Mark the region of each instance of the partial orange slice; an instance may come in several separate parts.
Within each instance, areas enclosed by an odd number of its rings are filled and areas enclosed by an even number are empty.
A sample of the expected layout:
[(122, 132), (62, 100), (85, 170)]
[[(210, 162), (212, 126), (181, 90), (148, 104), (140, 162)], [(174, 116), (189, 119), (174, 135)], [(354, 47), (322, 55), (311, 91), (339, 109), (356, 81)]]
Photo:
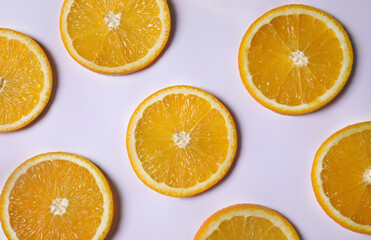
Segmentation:
[(204, 191), (214, 185), (226, 174), (232, 163), (235, 155), (237, 144), (237, 137), (234, 122), (228, 110), (212, 95), (198, 88), (187, 86), (174, 86), (159, 91), (145, 99), (137, 108), (131, 118), (127, 132), (127, 148), (132, 167), (139, 178), (148, 186), (154, 190), (166, 195), (181, 197), (190, 196)]
[(36, 119), (48, 103), (52, 87), (52, 71), (48, 60), (44, 52), (38, 44), (31, 38), (21, 33), (8, 29), (0, 29), (0, 132), (5, 132), (17, 130), (25, 126)]
[(4, 232), (9, 240), (44, 239), (66, 239), (70, 240), (85, 239), (103, 240), (110, 229), (113, 215), (113, 203), (111, 190), (105, 178), (98, 168), (89, 161), (76, 155), (65, 153), (46, 153), (31, 158), (18, 167), (11, 175), (7, 181), (2, 192), (0, 202), (0, 218)]
[(170, 33), (170, 15), (168, 6), (166, 0), (97, 0), (93, 1), (73, 0), (65, 0), (60, 17), (60, 29), (63, 42), (70, 55), (78, 62), (85, 67), (91, 70), (102, 73), (111, 74), (123, 74), (137, 71), (151, 64), (159, 55), (166, 44)]
[(365, 122), (349, 126), (335, 133), (324, 142), (318, 150), (314, 160), (312, 171), (312, 181), (314, 192), (318, 201), (321, 206), (329, 216), (341, 225), (351, 230), (362, 233), (371, 234), (371, 122)]
[(318, 9), (303, 5), (286, 5), (269, 11), (255, 21), (250, 27), (243, 38), (239, 52), (239, 67), (241, 78), (249, 93), (262, 105), (272, 110), (282, 114), (298, 115), (307, 113), (317, 110), (326, 104), (337, 95), (347, 81), (351, 71), (353, 60), (352, 47), (347, 34), (341, 25), (332, 16)]
[(251, 239), (258, 240), (262, 239), (267, 240), (298, 240), (300, 239), (294, 228), (285, 218), (275, 211), (262, 206), (249, 204), (238, 204), (220, 210), (208, 218), (202, 225), (195, 236), (193, 240), (220, 240)]

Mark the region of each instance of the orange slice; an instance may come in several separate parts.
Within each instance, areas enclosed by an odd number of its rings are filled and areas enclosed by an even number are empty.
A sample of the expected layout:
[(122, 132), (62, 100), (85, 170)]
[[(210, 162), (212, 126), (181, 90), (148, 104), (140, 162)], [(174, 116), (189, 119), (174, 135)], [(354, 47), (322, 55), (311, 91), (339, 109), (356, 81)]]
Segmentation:
[(335, 133), (324, 142), (318, 150), (314, 160), (312, 171), (312, 181), (314, 192), (318, 201), (321, 206), (329, 216), (341, 225), (351, 230), (362, 233), (371, 234), (371, 122), (365, 122), (349, 126)]
[(110, 228), (113, 214), (113, 202), (110, 188), (105, 178), (98, 168), (89, 161), (76, 155), (65, 153), (46, 153), (31, 158), (18, 167), (11, 175), (7, 181), (2, 192), (0, 202), (0, 218), (4, 232), (9, 240), (44, 239), (66, 239), (70, 240), (85, 239), (93, 239), (100, 240), (104, 239)]
[(328, 14), (312, 7), (301, 5), (286, 5), (269, 11), (255, 21), (250, 27), (243, 38), (239, 52), (239, 69), (242, 80), (249, 93), (262, 105), (281, 114), (299, 115), (314, 111), (325, 105), (338, 94), (346, 82), (350, 74), (353, 61), (352, 47), (347, 34), (341, 25), (332, 17)]
[(226, 174), (232, 163), (235, 155), (237, 144), (237, 137), (234, 122), (228, 110), (212, 95), (198, 88), (187, 86), (174, 86), (159, 91), (145, 99), (137, 108), (131, 118), (127, 132), (127, 148), (132, 167), (139, 178), (148, 186), (154, 190), (166, 195), (181, 197), (190, 196), (202, 192), (214, 185)]
[(52, 87), (52, 74), (49, 62), (45, 54), (39, 45), (31, 38), (21, 33), (8, 29), (0, 29), (0, 132), (5, 132), (17, 130), (25, 126), (36, 119), (48, 103)]
[(170, 14), (166, 0), (98, 0), (94, 1), (74, 0), (65, 0), (60, 17), (60, 29), (63, 42), (70, 55), (78, 62), (85, 67), (91, 70), (102, 73), (111, 74), (123, 74), (137, 71), (151, 64), (159, 55), (166, 44), (170, 33)]
[(282, 240), (298, 240), (300, 239), (293, 226), (282, 216), (277, 212), (259, 205), (245, 204), (240, 204), (238, 205), (234, 205), (220, 210), (212, 215), (204, 222), (195, 236), (193, 240), (224, 240), (247, 239)]

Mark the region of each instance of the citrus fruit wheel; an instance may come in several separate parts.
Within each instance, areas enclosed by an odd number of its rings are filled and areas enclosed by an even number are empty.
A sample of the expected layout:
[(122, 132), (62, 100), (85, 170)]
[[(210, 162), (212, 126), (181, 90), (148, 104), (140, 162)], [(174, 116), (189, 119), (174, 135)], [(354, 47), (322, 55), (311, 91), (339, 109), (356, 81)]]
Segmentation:
[(223, 104), (210, 94), (198, 88), (187, 86), (173, 86), (159, 91), (150, 96), (141, 103), (131, 117), (127, 132), (127, 151), (133, 168), (138, 177), (148, 186), (154, 190), (165, 195), (181, 197), (190, 196), (204, 191), (214, 185), (225, 175), (232, 164), (236, 152), (237, 142), (236, 130), (232, 117)]
[(166, 0), (99, 0), (93, 1), (71, 0), (65, 0), (62, 9), (60, 19), (60, 29), (63, 42), (68, 52), (78, 63), (91, 70), (102, 73), (109, 74), (124, 74), (140, 70), (153, 62), (159, 55), (166, 44), (170, 33), (171, 23), (169, 9)]
[(243, 82), (249, 93), (262, 105), (278, 113), (292, 115), (298, 115), (308, 113), (316, 110), (323, 106), (336, 96), (346, 83), (351, 71), (353, 60), (353, 53), (351, 43), (345, 30), (332, 16), (318, 9), (303, 5), (286, 5), (274, 9), (266, 13), (255, 21), (247, 31), (241, 43), (238, 57), (240, 74)]
[(13, 30), (0, 28), (0, 132), (5, 132), (17, 130), (25, 126), (37, 118), (48, 103), (52, 87), (52, 71), (48, 60), (45, 54), (39, 45), (31, 38), (19, 32)]
[(233, 205), (218, 211), (208, 218), (202, 225), (196, 234), (193, 240), (223, 240), (246, 239), (282, 240), (298, 240), (300, 239), (294, 228), (285, 218), (275, 211), (262, 206), (250, 204), (239, 204), (237, 205)]
[(315, 195), (320, 205), (330, 217), (341, 225), (351, 230), (362, 233), (371, 234), (371, 122), (364, 122), (349, 126), (335, 133), (324, 142), (316, 153), (312, 169), (312, 184)]
[(4, 232), (9, 240), (44, 239), (61, 239), (102, 240), (109, 231), (113, 215), (113, 202), (110, 188), (105, 178), (98, 168), (89, 161), (76, 155), (65, 153), (46, 153), (34, 157), (26, 161), (15, 170), (8, 179), (1, 194), (0, 205), (0, 218)]

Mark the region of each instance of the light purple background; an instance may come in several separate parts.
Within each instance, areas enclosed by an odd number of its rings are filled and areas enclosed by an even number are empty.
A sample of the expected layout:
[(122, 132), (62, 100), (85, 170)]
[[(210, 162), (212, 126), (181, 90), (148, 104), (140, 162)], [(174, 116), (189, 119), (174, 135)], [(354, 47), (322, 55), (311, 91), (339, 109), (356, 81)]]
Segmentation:
[[(142, 71), (126, 76), (105, 76), (87, 70), (72, 59), (64, 48), (59, 31), (59, 16), (63, 1), (49, 0), (0, 0), (0, 26), (20, 31), (34, 38), (45, 50), (52, 64), (54, 75), (54, 91), (47, 109), (30, 127), (14, 132), (0, 134), (0, 189), (14, 169), (28, 158), (44, 152), (63, 151), (81, 155), (96, 163), (109, 179), (114, 193), (116, 209), (114, 222), (108, 239), (140, 240), (145, 239), (168, 240), (191, 240), (202, 222), (217, 210), (238, 203), (252, 203), (264, 205), (279, 211), (292, 222), (304, 240), (367, 240), (369, 236), (353, 232), (342, 227), (329, 218), (320, 207), (313, 194), (310, 178), (312, 162), (316, 151), (323, 141), (334, 132), (348, 125), (371, 119), (370, 91), (371, 87), (371, 1), (366, 0), (286, 1), (260, 0), (170, 0), (172, 23), (171, 37), (163, 54), (154, 65)], [(245, 89), (239, 77), (237, 55), (242, 36), (253, 21), (267, 11), (284, 4), (299, 2), (317, 7), (329, 13), (339, 20), (348, 31), (354, 48), (355, 56), (352, 76), (340, 95), (323, 109), (305, 116), (283, 116), (266, 109), (256, 102)], [(222, 181), (210, 190), (196, 196), (187, 198), (175, 198), (164, 196), (148, 188), (137, 178), (130, 165), (125, 146), (126, 129), (130, 116), (141, 101), (157, 90), (177, 84), (186, 84), (201, 88), (215, 95), (229, 108), (238, 127), (239, 149), (232, 169)], [(0, 239), (6, 238), (0, 230)]]

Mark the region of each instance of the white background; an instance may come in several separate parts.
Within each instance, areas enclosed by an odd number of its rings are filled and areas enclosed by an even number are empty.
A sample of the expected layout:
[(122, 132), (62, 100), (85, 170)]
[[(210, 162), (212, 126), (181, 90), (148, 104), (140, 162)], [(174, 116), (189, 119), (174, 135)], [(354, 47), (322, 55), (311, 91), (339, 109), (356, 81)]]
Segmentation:
[[(25, 160), (40, 153), (55, 151), (65, 151), (86, 157), (99, 166), (108, 178), (112, 187), (116, 209), (112, 229), (107, 239), (120, 239), (137, 240), (147, 239), (164, 240), (190, 240), (204, 220), (217, 210), (238, 203), (256, 203), (278, 210), (292, 222), (303, 239), (310, 240), (360, 240), (371, 239), (367, 235), (355, 233), (340, 226), (325, 214), (314, 197), (310, 179), (311, 166), (316, 151), (323, 141), (334, 132), (348, 125), (371, 119), (371, 103), (370, 99), (371, 81), (371, 1), (328, 0), (323, 1), (225, 0), (169, 0), (172, 18), (172, 31), (167, 47), (156, 63), (145, 70), (125, 76), (106, 76), (89, 71), (74, 61), (64, 48), (59, 31), (59, 16), (63, 0), (0, 0), (0, 26), (20, 31), (34, 38), (45, 50), (53, 67), (54, 79), (54, 90), (48, 107), (38, 119), (28, 127), (14, 132), (0, 134), (0, 189), (13, 170)], [(284, 4), (301, 2), (327, 11), (341, 22), (350, 35), (355, 54), (353, 72), (348, 83), (338, 97), (322, 109), (311, 114), (302, 116), (284, 116), (273, 112), (256, 103), (245, 89), (239, 77), (237, 57), (240, 42), (249, 25), (266, 11)], [(164, 196), (148, 188), (137, 178), (130, 165), (125, 146), (126, 128), (131, 115), (140, 102), (155, 91), (177, 84), (186, 84), (201, 88), (215, 95), (230, 109), (238, 128), (239, 147), (235, 162), (228, 175), (212, 189), (193, 197), (175, 198)], [(0, 240), (6, 239), (0, 229)]]

